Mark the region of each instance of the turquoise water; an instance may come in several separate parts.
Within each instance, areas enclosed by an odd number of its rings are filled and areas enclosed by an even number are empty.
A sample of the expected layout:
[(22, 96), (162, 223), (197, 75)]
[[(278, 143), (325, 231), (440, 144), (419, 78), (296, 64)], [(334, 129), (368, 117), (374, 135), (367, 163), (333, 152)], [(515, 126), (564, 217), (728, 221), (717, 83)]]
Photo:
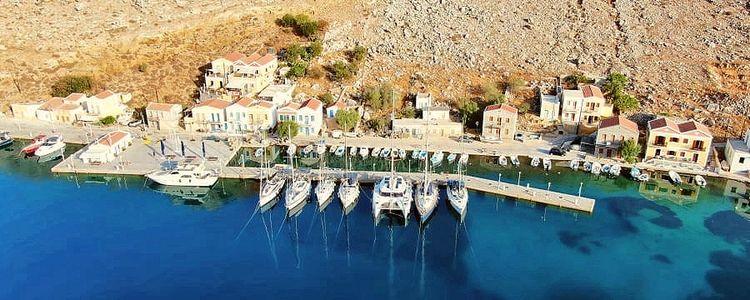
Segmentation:
[(423, 229), (412, 218), (404, 228), (398, 220), (386, 220), (374, 227), (369, 206), (370, 187), (364, 187), (363, 197), (349, 217), (343, 217), (336, 201), (320, 214), (310, 202), (298, 217), (286, 220), (282, 204), (263, 214), (253, 212), (257, 202), (257, 182), (222, 179), (212, 190), (172, 190), (159, 192), (138, 177), (70, 175), (52, 176), (44, 166), (17, 157), (12, 149), (0, 149), (0, 186), (5, 192), (0, 205), (0, 299), (77, 298), (316, 298), (399, 299), (419, 297), (484, 299), (489, 298), (529, 299), (560, 298), (674, 299), (679, 298), (747, 298), (750, 292), (750, 221), (735, 209), (733, 186), (742, 194), (745, 185), (712, 179), (707, 188), (684, 192), (662, 182), (648, 187), (623, 178), (609, 179), (574, 172), (555, 166), (550, 174), (524, 166), (516, 170), (472, 159), (468, 172), (480, 176), (516, 183), (519, 170), (522, 184), (546, 188), (549, 181), (552, 190), (576, 193), (583, 181), (582, 195), (598, 199), (594, 214), (583, 214), (472, 192), (465, 224), (459, 224), (442, 198), (435, 216)]

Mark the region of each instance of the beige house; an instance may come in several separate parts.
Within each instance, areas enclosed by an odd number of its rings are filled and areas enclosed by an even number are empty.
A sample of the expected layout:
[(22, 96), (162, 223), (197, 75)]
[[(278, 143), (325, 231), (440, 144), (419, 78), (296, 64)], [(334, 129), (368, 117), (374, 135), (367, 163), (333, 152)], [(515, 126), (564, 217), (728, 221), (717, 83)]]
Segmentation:
[(292, 96), (295, 86), (290, 84), (272, 84), (274, 85), (269, 85), (261, 91), (258, 95), (259, 99), (271, 102), (277, 106), (280, 106), (292, 101), (293, 97)]
[(426, 133), (430, 135), (430, 137), (438, 136), (443, 137), (453, 137), (460, 136), (463, 132), (463, 127), (461, 123), (447, 120), (435, 120), (429, 121), (422, 119), (395, 119), (392, 124), (394, 132), (405, 136), (420, 137)]
[(450, 108), (441, 106), (436, 107), (432, 106), (433, 107), (428, 107), (422, 110), (422, 119), (427, 120), (450, 120)]
[(215, 90), (224, 88), (227, 84), (229, 75), (234, 72), (234, 62), (247, 57), (243, 54), (235, 51), (227, 54), (222, 57), (218, 58), (211, 62), (211, 68), (206, 71), (205, 76), (205, 84), (208, 89)]
[(599, 87), (592, 85), (584, 85), (578, 90), (562, 90), (561, 103), (562, 108), (561, 115), (561, 120), (564, 124), (571, 125), (575, 125), (579, 133), (593, 132), (598, 126), (600, 120), (609, 117), (613, 115), (613, 106), (606, 101)]
[(127, 107), (125, 103), (129, 102), (132, 97), (129, 93), (115, 93), (109, 90), (105, 90), (95, 95), (90, 97), (85, 101), (86, 111), (86, 115), (82, 117), (82, 120), (94, 122), (105, 117), (110, 116), (117, 117), (124, 113)]
[(276, 110), (277, 106), (273, 102), (267, 101), (255, 101), (248, 107), (249, 120), (250, 128), (255, 131), (268, 131), (276, 126)]
[(661, 159), (694, 164), (698, 166), (704, 167), (708, 161), (711, 144), (713, 138), (709, 129), (704, 125), (692, 120), (678, 123), (668, 118), (663, 117), (658, 119), (653, 120), (648, 123), (648, 138), (646, 146), (645, 157), (646, 160), (655, 159)]
[(42, 106), (42, 103), (17, 103), (15, 104), (11, 104), (11, 110), (14, 117), (20, 119), (37, 119), (36, 113), (38, 109)]
[(179, 129), (179, 123), (182, 118), (182, 106), (179, 104), (157, 103), (152, 103), (148, 104), (145, 110), (146, 114), (146, 121), (149, 127), (159, 130), (174, 130)]
[(190, 131), (211, 132), (226, 132), (229, 126), (228, 125), (225, 113), (225, 109), (232, 104), (231, 102), (215, 99), (209, 99), (196, 104), (191, 110), (192, 116), (184, 119), (186, 129)]
[(59, 97), (53, 97), (42, 104), (37, 110), (36, 115), (38, 120), (49, 122), (56, 122), (57, 120), (55, 112), (56, 108), (64, 104), (63, 98)]
[(750, 130), (746, 130), (743, 140), (728, 140), (725, 149), (725, 158), (729, 165), (729, 171), (734, 173), (749, 172), (750, 170)]
[(417, 93), (415, 97), (415, 108), (419, 110), (423, 110), (428, 107), (432, 106), (433, 102), (433, 101), (432, 97), (430, 93)]
[(596, 138), (594, 154), (597, 157), (616, 158), (620, 158), (620, 148), (623, 142), (627, 140), (634, 140), (637, 144), (639, 136), (638, 124), (622, 116), (617, 116), (601, 120), (598, 128)]
[(211, 68), (205, 72), (205, 84), (208, 89), (214, 91), (225, 90), (232, 96), (237, 98), (245, 96), (251, 96), (257, 94), (273, 82), (275, 72), (278, 68), (278, 60), (276, 55), (272, 54), (261, 55), (257, 52), (247, 56), (239, 52), (233, 52), (211, 62)]
[(129, 132), (121, 131), (115, 131), (106, 134), (90, 145), (81, 153), (80, 152), (79, 157), (85, 164), (99, 164), (111, 162), (131, 145), (133, 140), (132, 136)]
[(495, 105), (490, 105), (486, 107), (483, 114), (482, 131), (482, 139), (488, 141), (497, 141), (505, 139), (513, 139), (516, 132), (518, 114), (518, 110), (511, 106), (503, 104), (497, 104)]
[(72, 103), (63, 103), (63, 104), (53, 109), (55, 120), (60, 123), (72, 124), (80, 120), (85, 114), (84, 110), (80, 105)]

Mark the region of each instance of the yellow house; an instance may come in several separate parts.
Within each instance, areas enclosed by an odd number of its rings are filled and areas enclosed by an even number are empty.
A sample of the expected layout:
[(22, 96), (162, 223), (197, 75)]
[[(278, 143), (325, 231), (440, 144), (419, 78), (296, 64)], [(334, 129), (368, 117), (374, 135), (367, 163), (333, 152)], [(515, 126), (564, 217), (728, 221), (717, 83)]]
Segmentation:
[(233, 65), (235, 61), (246, 58), (244, 54), (235, 51), (227, 54), (222, 57), (216, 59), (211, 62), (211, 69), (206, 70), (205, 79), (205, 84), (208, 89), (217, 90), (225, 87), (228, 80), (228, 76), (234, 72)]
[(234, 72), (228, 78), (228, 82), (225, 89), (235, 96), (246, 96), (258, 94), (260, 92), (273, 82), (274, 74), (278, 66), (278, 61), (276, 55), (268, 54), (261, 56), (257, 52), (253, 54), (237, 61), (233, 64)]
[(248, 107), (249, 119), (249, 123), (253, 130), (257, 130), (266, 131), (271, 129), (275, 127), (276, 123), (276, 106), (273, 102), (267, 101), (255, 101)]
[(124, 104), (130, 101), (132, 96), (130, 94), (116, 93), (107, 90), (105, 90), (95, 95), (90, 97), (86, 101), (86, 108), (87, 116), (84, 116), (83, 121), (95, 121), (108, 116), (118, 117), (119, 115), (123, 114), (126, 107)]
[(704, 125), (692, 120), (678, 123), (668, 118), (663, 117), (658, 119), (653, 120), (648, 123), (648, 137), (645, 155), (645, 160), (656, 159), (661, 159), (693, 164), (704, 167), (709, 159), (709, 154), (713, 137), (709, 129)]
[(77, 121), (84, 115), (84, 111), (81, 105), (76, 104), (72, 103), (65, 103), (55, 108), (54, 109), (54, 114), (57, 122), (69, 124), (75, 123)]
[(43, 103), (17, 103), (15, 104), (11, 104), (11, 110), (15, 118), (24, 119), (36, 119), (36, 112), (40, 107)]
[(202, 101), (194, 106), (191, 110), (192, 117), (185, 117), (185, 128), (190, 131), (209, 132), (225, 132), (229, 129), (225, 111), (226, 108), (233, 103), (217, 99), (210, 99)]

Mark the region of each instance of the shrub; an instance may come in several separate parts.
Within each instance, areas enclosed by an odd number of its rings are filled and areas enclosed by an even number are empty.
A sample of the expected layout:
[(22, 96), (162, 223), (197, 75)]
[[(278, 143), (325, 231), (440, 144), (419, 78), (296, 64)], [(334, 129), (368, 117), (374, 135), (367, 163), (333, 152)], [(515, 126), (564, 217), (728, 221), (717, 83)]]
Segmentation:
[(318, 26), (317, 22), (313, 21), (307, 21), (297, 25), (296, 30), (298, 34), (298, 35), (303, 36), (307, 38), (312, 38), (316, 34), (318, 30)]
[(99, 120), (102, 125), (112, 125), (116, 123), (117, 121), (117, 119), (113, 116), (107, 116)]
[(148, 68), (148, 64), (144, 63), (142, 63), (138, 65), (138, 71), (144, 73), (142, 72), (146, 72)]
[(507, 80), (506, 85), (511, 92), (515, 92), (519, 90), (521, 87), (525, 86), (525, 81), (518, 77), (512, 76)]
[(623, 159), (629, 163), (636, 163), (637, 159), (641, 152), (641, 145), (634, 140), (630, 139), (623, 142), (620, 147), (620, 154), (623, 158)]
[(367, 52), (367, 48), (357, 45), (359, 46), (355, 46), (351, 52), (350, 59), (351, 57), (351, 61), (357, 64), (361, 63), (366, 58)]
[(304, 14), (293, 15), (289, 14), (285, 14), (282, 18), (276, 20), (276, 24), (283, 27), (289, 27), (293, 29), (296, 35), (302, 36), (307, 38), (311, 38), (316, 36), (317, 32), (325, 30), (328, 26), (328, 22), (311, 20), (310, 17)]
[(530, 108), (530, 104), (525, 102), (523, 102), (517, 108), (520, 113), (527, 113)]
[(627, 112), (632, 111), (639, 108), (640, 104), (639, 100), (635, 97), (631, 95), (625, 93), (621, 91), (615, 94), (614, 95), (613, 104), (616, 109), (620, 112)]
[(359, 121), (360, 117), (358, 113), (354, 110), (343, 110), (343, 109), (336, 112), (335, 118), (337, 125), (344, 131), (349, 131), (354, 128)]
[(336, 61), (329, 67), (329, 71), (331, 76), (331, 79), (337, 81), (341, 81), (349, 79), (356, 73), (357, 69), (353, 64), (342, 61)]
[(290, 136), (293, 138), (298, 135), (299, 131), (299, 125), (296, 121), (288, 120), (287, 121), (283, 121), (276, 125), (276, 131), (277, 135), (281, 138), (289, 138)]
[(482, 86), (483, 95), (486, 101), (490, 103), (497, 104), (501, 104), (505, 102), (505, 98), (504, 94), (500, 92), (497, 88), (496, 84), (492, 83), (488, 83)]
[(311, 59), (317, 57), (321, 55), (323, 51), (323, 47), (322, 43), (318, 41), (313, 41), (306, 49), (307, 54), (308, 52), (308, 57)]
[(326, 75), (325, 74), (324, 70), (319, 66), (317, 65), (312, 67), (306, 72), (308, 77), (316, 79), (319, 79)]
[(277, 25), (284, 27), (292, 27), (296, 25), (296, 19), (294, 15), (289, 14), (285, 14), (282, 18), (276, 20)]
[(298, 78), (304, 76), (306, 72), (307, 64), (302, 61), (298, 61), (290, 65), (290, 70), (286, 73), (286, 77), (292, 79)]
[(319, 96), (318, 95), (319, 100), (323, 102), (326, 106), (328, 106), (332, 104), (334, 100), (334, 98), (331, 93), (326, 93)]
[(406, 106), (399, 110), (399, 117), (402, 118), (415, 118), (416, 116), (416, 111), (413, 106)]
[(365, 103), (369, 105), (373, 110), (380, 110), (382, 107), (382, 99), (380, 91), (380, 88), (376, 87), (369, 87), (365, 90), (364, 95), (364, 97)]
[(308, 54), (306, 48), (298, 44), (293, 44), (289, 46), (288, 46), (285, 52), (284, 56), (284, 60), (288, 62), (295, 62), (300, 60), (304, 60), (306, 61), (308, 57)]
[(88, 76), (76, 75), (69, 75), (63, 77), (59, 79), (52, 85), (51, 90), (51, 95), (55, 97), (66, 97), (72, 93), (84, 93), (88, 92), (92, 89), (93, 83), (92, 78)]

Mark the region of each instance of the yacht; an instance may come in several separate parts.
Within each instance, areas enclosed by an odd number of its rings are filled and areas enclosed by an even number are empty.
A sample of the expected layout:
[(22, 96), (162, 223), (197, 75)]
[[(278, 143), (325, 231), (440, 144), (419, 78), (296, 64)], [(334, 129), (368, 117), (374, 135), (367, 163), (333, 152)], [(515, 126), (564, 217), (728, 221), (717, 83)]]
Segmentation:
[(335, 190), (336, 185), (335, 181), (331, 178), (323, 175), (323, 169), (325, 165), (325, 157), (321, 157), (319, 173), (318, 182), (315, 188), (315, 192), (316, 198), (318, 205), (320, 211), (324, 210), (330, 202), (330, 201)]
[(457, 156), (457, 154), (455, 153), (450, 153), (447, 157), (447, 161), (449, 164), (454, 162), (456, 160)]
[(611, 165), (607, 164), (604, 164), (601, 169), (601, 172), (605, 174), (605, 175), (609, 175), (610, 173)]
[(205, 167), (204, 162), (194, 159), (187, 159), (177, 163), (177, 164), (173, 169), (161, 170), (146, 174), (145, 176), (152, 181), (162, 185), (173, 186), (198, 187), (208, 187), (212, 186), (218, 181), (219, 175), (215, 170), (206, 170)]
[(263, 150), (265, 150), (262, 146), (261, 148), (257, 148), (254, 154), (256, 158), (257, 157), (262, 157), (265, 151)]
[(513, 155), (512, 157), (511, 155), (511, 163), (515, 166), (519, 166), (520, 164), (520, 162), (517, 156)]
[(544, 158), (543, 161), (543, 168), (547, 171), (549, 171), (551, 168), (551, 160), (548, 158)]
[(592, 171), (593, 163), (588, 161), (585, 161), (583, 165), (583, 168), (584, 172), (590, 172)]
[(54, 135), (46, 139), (39, 148), (34, 151), (34, 155), (41, 157), (39, 158), (50, 156), (55, 156), (55, 154), (60, 155), (65, 151), (65, 144), (62, 140), (62, 136)]
[(412, 152), (411, 159), (416, 159), (414, 160), (418, 159), (419, 155), (421, 151), (421, 150), (417, 148), (418, 149), (413, 150)]
[[(376, 225), (383, 213), (393, 212), (397, 212), (401, 213), (405, 221), (408, 220), (413, 200), (412, 193), (412, 185), (410, 181), (402, 176), (396, 174), (394, 167), (394, 160), (391, 158), (391, 172), (379, 180), (375, 185), (373, 191), (372, 203), (373, 207), (373, 215)], [(393, 144), (393, 133), (391, 133), (390, 140)], [(391, 116), (393, 118), (393, 110)], [(394, 107), (393, 102), (391, 107)]]
[(7, 146), (12, 144), (14, 140), (10, 135), (9, 132), (0, 132), (0, 148), (3, 147)]
[(500, 156), (499, 156), (498, 160), (498, 164), (501, 166), (507, 166), (508, 162), (506, 157), (502, 155)]
[(304, 155), (308, 155), (314, 151), (315, 146), (312, 144), (310, 144), (303, 148), (302, 153)]
[(402, 149), (399, 149), (398, 151), (398, 155), (401, 160), (402, 158), (402, 160), (407, 158), (407, 154), (406, 150)]
[(531, 166), (534, 167), (538, 167), (540, 163), (541, 159), (540, 161), (539, 157), (533, 157), (530, 163)]
[[(287, 153), (290, 155), (291, 175), (286, 183), (287, 185), (285, 192), (285, 204), (288, 214), (291, 215), (299, 208), (300, 210), (306, 202), (310, 195), (311, 183), (310, 179), (305, 176), (297, 176), (295, 173), (295, 160), (294, 151)], [(293, 150), (294, 144), (290, 143), (289, 148)]]
[(451, 205), (455, 211), (459, 214), (461, 221), (463, 221), (466, 213), (466, 209), (468, 204), (468, 191), (460, 171), (459, 172), (460, 180), (449, 180), (447, 184), (447, 193), (448, 199)]
[[(351, 157), (345, 157), (345, 168), (346, 174), (339, 187), (338, 194), (340, 202), (341, 202), (344, 214), (348, 214), (356, 205), (360, 192), (358, 179), (356, 175), (350, 174), (351, 168)], [(345, 144), (347, 142), (345, 136)]]
[(45, 142), (46, 138), (46, 136), (42, 134), (41, 134), (33, 138), (31, 144), (30, 144), (21, 149), (21, 153), (27, 156), (31, 156), (34, 155), (35, 151)]
[(326, 150), (326, 147), (324, 143), (322, 142), (316, 146), (316, 152), (318, 155), (322, 155), (325, 154)]

